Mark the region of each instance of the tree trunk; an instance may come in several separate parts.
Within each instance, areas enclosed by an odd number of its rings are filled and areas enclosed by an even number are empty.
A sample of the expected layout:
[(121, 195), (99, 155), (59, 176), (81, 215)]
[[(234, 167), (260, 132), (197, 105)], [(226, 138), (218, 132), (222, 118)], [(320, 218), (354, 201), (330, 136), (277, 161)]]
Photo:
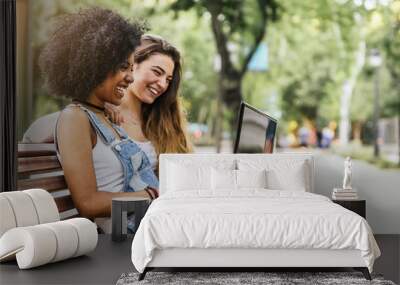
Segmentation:
[(349, 81), (351, 80), (347, 80), (343, 83), (342, 90), (342, 94), (340, 100), (340, 115), (339, 136), (339, 140), (341, 145), (346, 145), (349, 143), (350, 123), (349, 113), (350, 111), (350, 104), (354, 85)]
[(222, 145), (222, 141), (223, 121), (223, 104), (221, 98), (223, 96), (218, 96), (217, 100), (216, 115), (215, 131), (215, 135), (216, 141), (215, 140), (216, 146), (216, 152), (219, 153), (221, 152)]
[(366, 45), (365, 40), (361, 40), (359, 44), (354, 65), (351, 71), (350, 77), (343, 83), (342, 91), (343, 91), (340, 101), (340, 115), (339, 136), (339, 140), (341, 145), (347, 145), (349, 141), (350, 127), (350, 118), (349, 116), (351, 108), (351, 101), (352, 95), (356, 82), (358, 76), (362, 70), (365, 63)]
[(232, 142), (234, 144), (233, 140), (236, 136), (237, 127), (239, 111), (240, 104), (242, 100), (241, 85), (241, 76), (237, 73), (220, 73), (219, 88), (219, 95), (217, 101), (216, 141), (217, 152), (219, 153), (221, 150), (221, 145), (223, 137), (223, 119), (224, 107), (228, 109), (232, 114), (229, 118), (229, 125)]
[(353, 140), (357, 142), (361, 142), (362, 123), (359, 121), (357, 121), (353, 123), (352, 130), (352, 134)]
[(225, 105), (232, 114), (229, 121), (230, 128), (231, 134), (235, 137), (239, 111), (240, 104), (242, 100), (241, 86), (241, 82), (242, 78), (238, 73), (230, 73), (228, 74), (221, 74), (223, 78), (221, 83), (221, 91), (222, 99)]
[[(266, 7), (269, 1), (258, 1), (261, 18), (260, 28), (254, 30), (254, 43), (250, 46), (250, 50), (247, 55), (240, 69), (233, 65), (230, 52), (227, 47), (229, 34), (224, 33), (222, 25), (222, 20), (218, 17), (222, 12), (223, 2), (219, 1), (206, 1), (206, 7), (211, 15), (211, 28), (213, 32), (219, 57), (220, 57), (221, 64), (219, 70), (219, 94), (218, 94), (220, 102), (232, 112), (232, 115), (229, 120), (231, 137), (234, 138), (236, 134), (236, 128), (240, 104), (242, 100), (241, 83), (244, 75), (247, 70), (247, 66), (263, 38), (265, 34), (267, 21)], [(219, 129), (217, 135), (217, 147), (219, 148), (221, 142), (222, 122), (218, 122)], [(218, 111), (222, 112), (224, 106), (220, 106)], [(276, 9), (275, 3), (268, 4)]]

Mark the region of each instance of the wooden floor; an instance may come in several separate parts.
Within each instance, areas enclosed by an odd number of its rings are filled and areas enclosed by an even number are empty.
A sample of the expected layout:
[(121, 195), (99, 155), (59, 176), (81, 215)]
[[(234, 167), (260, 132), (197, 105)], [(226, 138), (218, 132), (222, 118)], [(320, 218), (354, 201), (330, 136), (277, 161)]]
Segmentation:
[(392, 235), (375, 235), (375, 238), (378, 244), (381, 251), (381, 256), (376, 261), (374, 265), (374, 272), (384, 274), (385, 279), (392, 280), (395, 284), (400, 284), (400, 234)]
[[(4, 263), (0, 265), (0, 285), (17, 284), (115, 284), (119, 277), (122, 273), (134, 271), (130, 256), (132, 237), (121, 243), (112, 242), (110, 235), (99, 235), (99, 241), (96, 250), (86, 256), (83, 256), (36, 268), (27, 270), (19, 270), (15, 261)], [(374, 272), (384, 274), (385, 279), (391, 280), (398, 284), (400, 280), (400, 235), (375, 235), (376, 239), (382, 252), (382, 256), (376, 261), (374, 268)]]

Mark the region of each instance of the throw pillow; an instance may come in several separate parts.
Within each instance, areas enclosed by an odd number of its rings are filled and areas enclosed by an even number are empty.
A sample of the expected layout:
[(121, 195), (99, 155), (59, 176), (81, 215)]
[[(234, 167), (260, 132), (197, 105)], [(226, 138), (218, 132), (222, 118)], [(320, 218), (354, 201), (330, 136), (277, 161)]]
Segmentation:
[(262, 170), (236, 170), (237, 182), (237, 187), (240, 188), (267, 188), (267, 181), (266, 170), (264, 169)]
[(167, 187), (168, 191), (181, 191), (199, 189), (211, 189), (211, 167), (190, 166), (182, 165), (174, 163), (169, 163), (168, 168)]
[(220, 169), (212, 168), (212, 189), (215, 190), (221, 189), (228, 190), (233, 191), (231, 190), (236, 190), (237, 186), (236, 179), (236, 170), (222, 169)]

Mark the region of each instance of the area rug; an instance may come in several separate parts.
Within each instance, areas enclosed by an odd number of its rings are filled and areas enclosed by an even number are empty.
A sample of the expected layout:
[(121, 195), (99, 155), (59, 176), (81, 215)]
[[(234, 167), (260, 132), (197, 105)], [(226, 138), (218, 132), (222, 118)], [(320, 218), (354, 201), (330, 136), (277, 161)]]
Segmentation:
[(361, 272), (148, 272), (144, 280), (138, 281), (139, 273), (132, 273), (122, 274), (116, 284), (118, 285), (149, 284), (155, 284), (159, 285), (168, 284), (176, 285), (197, 284), (211, 284), (215, 285), (219, 284), (226, 285), (241, 284), (239, 285), (248, 284), (285, 285), (311, 284), (344, 285), (372, 284), (381, 285), (396, 285), (391, 281), (386, 280), (380, 275), (372, 275), (373, 281), (366, 280)]

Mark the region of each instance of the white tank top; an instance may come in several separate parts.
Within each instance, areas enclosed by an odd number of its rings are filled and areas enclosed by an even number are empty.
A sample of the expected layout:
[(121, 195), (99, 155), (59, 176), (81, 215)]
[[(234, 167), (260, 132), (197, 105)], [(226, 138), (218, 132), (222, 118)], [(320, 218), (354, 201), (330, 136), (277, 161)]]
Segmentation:
[[(122, 165), (116, 155), (113, 151), (110, 146), (105, 145), (97, 133), (97, 141), (95, 146), (92, 151), (93, 163), (96, 179), (98, 191), (114, 192), (118, 192), (122, 191), (124, 184), (124, 173)], [(120, 142), (117, 139), (116, 142)]]
[[(99, 191), (116, 192), (122, 191), (124, 181), (123, 168), (121, 163), (115, 154), (109, 146), (105, 145), (101, 138), (97, 134), (97, 142), (95, 146), (92, 151), (93, 155), (93, 162), (96, 178), (97, 186)], [(150, 141), (142, 142), (138, 141), (134, 141), (145, 153), (149, 159), (151, 165), (154, 170), (157, 166), (157, 157), (154, 146)]]
[[(92, 156), (94, 169), (95, 173), (96, 181), (98, 191), (115, 192), (121, 192), (124, 185), (124, 175), (123, 168), (121, 163), (115, 154), (112, 150), (110, 146), (105, 145), (97, 133), (97, 141), (95, 146), (92, 150)], [(149, 159), (151, 166), (155, 170), (157, 166), (157, 156), (153, 145), (150, 141), (142, 142), (138, 141), (134, 141), (146, 154)], [(61, 162), (61, 158), (58, 152), (57, 153), (58, 158)], [(117, 139), (116, 142), (120, 142)]]
[(157, 159), (157, 155), (154, 147), (151, 141), (147, 141), (143, 142), (137, 141), (132, 139), (143, 151), (147, 156), (148, 157), (153, 170), (155, 170), (157, 167), (157, 163), (158, 163)]
[[(124, 181), (122, 164), (109, 146), (106, 146), (99, 136), (97, 134), (97, 142), (92, 152), (93, 154), (93, 163), (95, 171), (97, 186), (99, 191), (118, 192), (122, 191)], [(156, 169), (157, 165), (157, 156), (153, 144), (149, 141), (144, 142), (134, 141), (146, 154), (153, 169)], [(111, 218), (96, 218), (95, 222), (106, 234), (111, 234)]]

